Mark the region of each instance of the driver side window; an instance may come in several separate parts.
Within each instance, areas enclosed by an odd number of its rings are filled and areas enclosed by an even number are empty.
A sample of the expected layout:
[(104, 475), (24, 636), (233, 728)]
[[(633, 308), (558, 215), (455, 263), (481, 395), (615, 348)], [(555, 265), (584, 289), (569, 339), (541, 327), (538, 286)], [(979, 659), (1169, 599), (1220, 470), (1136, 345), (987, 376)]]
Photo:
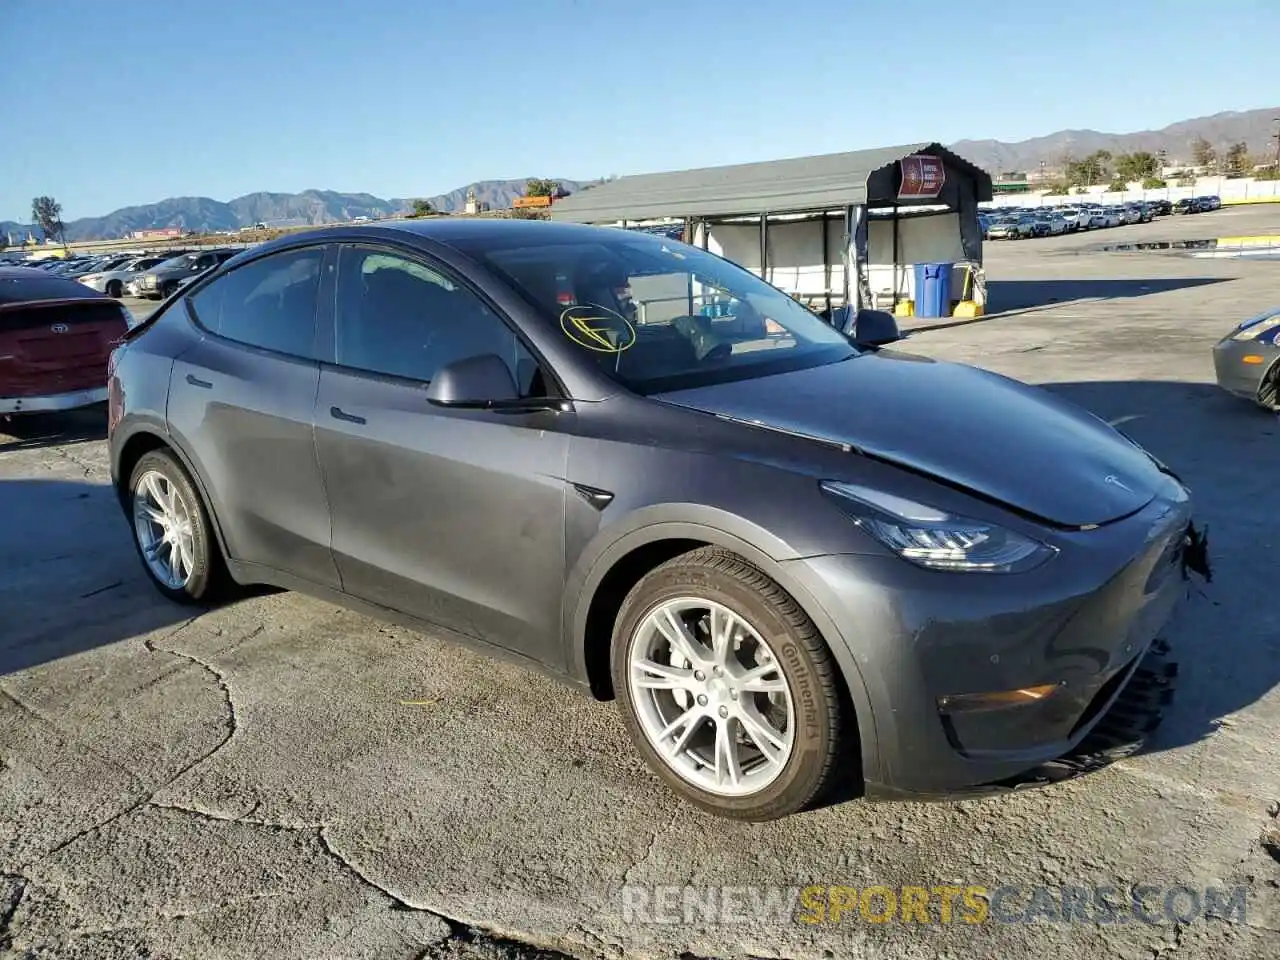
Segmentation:
[(428, 383), (443, 366), (481, 354), (495, 354), (505, 362), (522, 397), (546, 394), (547, 390), (536, 361), (513, 330), (477, 296), (426, 264), (397, 253), (372, 247), (344, 246), (340, 252), (338, 269), (335, 362), (341, 366)]

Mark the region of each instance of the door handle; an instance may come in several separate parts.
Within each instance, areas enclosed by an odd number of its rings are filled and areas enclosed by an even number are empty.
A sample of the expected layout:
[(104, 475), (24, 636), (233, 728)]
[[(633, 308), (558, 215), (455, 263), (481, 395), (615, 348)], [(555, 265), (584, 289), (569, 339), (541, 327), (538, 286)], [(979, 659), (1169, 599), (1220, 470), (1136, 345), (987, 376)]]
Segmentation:
[(207, 389), (211, 389), (213, 386), (212, 382), (206, 381), (196, 377), (192, 374), (186, 374), (186, 382), (191, 385), (194, 386)]
[(337, 406), (331, 406), (330, 411), (332, 417), (338, 420), (363, 425), (368, 421), (363, 417), (347, 413)]

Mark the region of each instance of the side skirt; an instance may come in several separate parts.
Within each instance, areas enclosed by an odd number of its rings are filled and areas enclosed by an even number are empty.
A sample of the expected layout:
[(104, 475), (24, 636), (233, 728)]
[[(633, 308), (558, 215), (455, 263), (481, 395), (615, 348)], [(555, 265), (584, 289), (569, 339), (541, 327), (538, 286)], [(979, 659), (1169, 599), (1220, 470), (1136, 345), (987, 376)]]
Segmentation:
[(233, 579), (241, 585), (266, 585), (303, 594), (387, 622), (402, 626), (428, 636), (437, 637), (487, 656), (527, 669), (562, 683), (591, 698), (589, 683), (579, 681), (536, 660), (511, 650), (403, 613), (312, 582), (285, 572), (259, 564), (227, 560), (227, 566)]

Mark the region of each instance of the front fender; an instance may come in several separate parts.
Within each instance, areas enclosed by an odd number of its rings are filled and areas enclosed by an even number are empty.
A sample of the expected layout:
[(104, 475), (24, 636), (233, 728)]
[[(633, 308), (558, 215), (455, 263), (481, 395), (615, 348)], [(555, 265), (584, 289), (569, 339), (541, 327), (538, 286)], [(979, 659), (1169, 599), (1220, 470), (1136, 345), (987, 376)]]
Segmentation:
[(722, 547), (739, 555), (777, 582), (809, 616), (828, 645), (839, 667), (857, 719), (863, 767), (866, 772), (879, 770), (874, 719), (868, 688), (849, 642), (822, 604), (798, 576), (805, 565), (787, 563), (800, 556), (784, 542), (757, 525), (725, 510), (694, 504), (666, 504), (637, 509), (618, 523), (603, 528), (588, 544), (566, 581), (563, 635), (570, 640), (566, 660), (571, 677), (587, 685), (589, 681), (587, 623), (592, 600), (610, 570), (635, 550), (665, 540), (690, 540)]

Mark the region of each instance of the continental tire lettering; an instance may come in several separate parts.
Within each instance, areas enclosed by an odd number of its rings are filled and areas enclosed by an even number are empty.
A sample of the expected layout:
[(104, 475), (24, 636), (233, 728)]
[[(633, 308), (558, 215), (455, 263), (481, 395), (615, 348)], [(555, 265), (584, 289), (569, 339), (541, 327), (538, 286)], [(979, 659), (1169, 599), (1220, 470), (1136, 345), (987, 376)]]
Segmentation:
[(804, 658), (797, 645), (792, 642), (786, 642), (781, 649), (781, 656), (788, 667), (791, 675), (788, 679), (792, 687), (793, 695), (798, 703), (797, 711), (799, 722), (806, 736), (816, 738), (820, 735), (821, 727), (819, 720), (819, 698), (808, 675)]

